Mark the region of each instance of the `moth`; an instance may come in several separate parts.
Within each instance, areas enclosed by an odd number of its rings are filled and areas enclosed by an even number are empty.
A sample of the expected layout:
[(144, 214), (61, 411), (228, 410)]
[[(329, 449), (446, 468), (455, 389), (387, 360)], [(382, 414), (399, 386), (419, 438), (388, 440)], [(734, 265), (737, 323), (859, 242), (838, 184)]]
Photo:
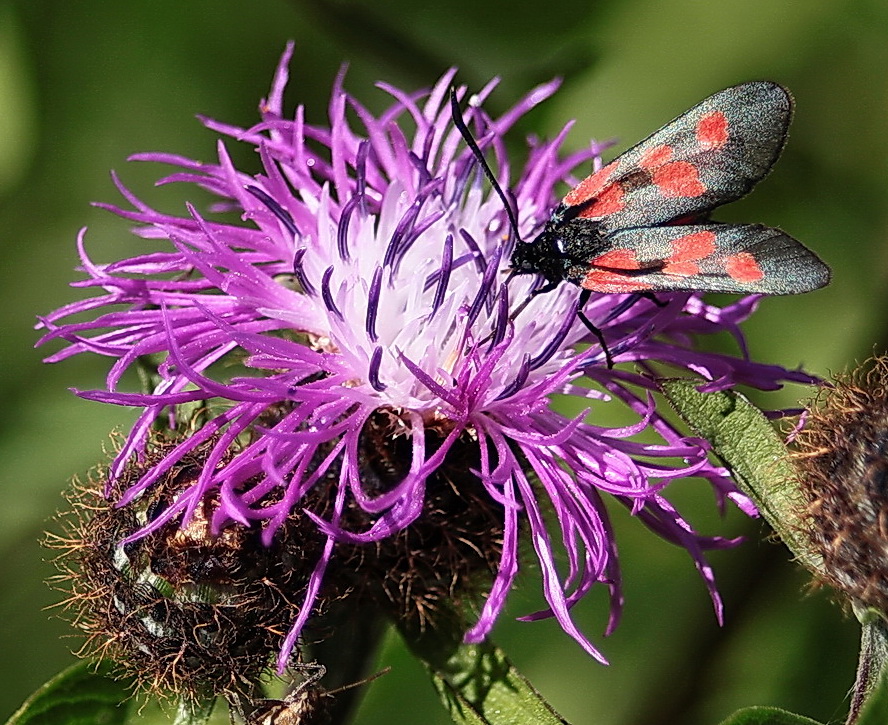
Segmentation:
[[(541, 231), (529, 243), (517, 240), (511, 259), (513, 274), (540, 274), (547, 282), (535, 292), (547, 292), (566, 280), (581, 288), (576, 312), (601, 343), (610, 366), (612, 361), (601, 331), (582, 312), (592, 293), (651, 295), (657, 292), (719, 292), (779, 295), (805, 293), (827, 285), (830, 269), (810, 250), (782, 230), (758, 224), (731, 224), (712, 221), (709, 214), (716, 208), (744, 196), (769, 173), (785, 145), (793, 108), (792, 95), (776, 82), (754, 81), (727, 88), (710, 96), (581, 181), (564, 196)], [(454, 115), (455, 123), (505, 203), (517, 237), (514, 213), (461, 118)]]

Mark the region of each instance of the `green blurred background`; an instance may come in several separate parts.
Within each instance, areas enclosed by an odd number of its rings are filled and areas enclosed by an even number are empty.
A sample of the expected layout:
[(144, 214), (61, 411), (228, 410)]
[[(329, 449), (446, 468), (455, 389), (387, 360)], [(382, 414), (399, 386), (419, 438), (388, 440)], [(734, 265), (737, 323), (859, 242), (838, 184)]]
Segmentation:
[[(216, 139), (193, 118), (196, 113), (249, 126), (287, 38), (297, 42), (288, 100), (308, 103), (308, 118), (321, 122), (331, 81), (343, 60), (351, 63), (346, 86), (377, 111), (385, 101), (371, 83), (382, 79), (408, 89), (428, 86), (451, 64), (475, 88), (495, 74), (504, 78), (491, 107), (501, 111), (533, 84), (560, 74), (566, 81), (558, 96), (526, 119), (513, 136), (518, 150), (525, 132), (552, 134), (569, 118), (579, 119), (569, 141), (576, 148), (594, 137), (634, 142), (714, 90), (743, 80), (768, 77), (790, 86), (798, 102), (790, 143), (776, 173), (721, 218), (779, 224), (820, 253), (835, 269), (831, 288), (802, 298), (767, 300), (747, 328), (755, 357), (826, 374), (886, 348), (885, 281), (888, 264), (888, 5), (882, 0), (571, 0), (561, 3), (514, 0), (452, 0), (448, 2), (287, 0), (162, 0), (110, 3), (99, 0), (0, 1), (0, 227), (3, 237), (0, 382), (6, 414), (0, 422), (0, 719), (11, 713), (32, 689), (71, 660), (67, 626), (41, 609), (56, 598), (41, 581), (52, 572), (36, 542), (71, 475), (98, 463), (108, 430), (128, 424), (133, 413), (77, 400), (67, 387), (100, 387), (107, 361), (78, 358), (50, 368), (35, 349), (34, 317), (72, 299), (75, 232), (86, 224), (94, 259), (110, 262), (137, 249), (125, 223), (89, 206), (93, 200), (118, 201), (107, 171), (116, 168), (137, 192), (171, 210), (182, 209), (183, 190), (155, 191), (150, 186), (161, 169), (124, 163), (128, 154), (157, 149), (212, 160)], [(824, 721), (843, 719), (856, 658), (856, 629), (822, 591), (813, 595), (783, 549), (763, 540), (764, 526), (730, 514), (724, 522), (711, 514), (711, 495), (692, 481), (675, 486), (675, 497), (706, 533), (749, 534), (747, 545), (711, 556), (726, 602), (726, 626), (718, 628), (707, 596), (687, 557), (615, 511), (628, 597), (624, 623), (611, 638), (603, 641), (604, 607), (600, 596), (577, 608), (576, 615), (613, 663), (605, 668), (588, 658), (552, 623), (521, 624), (505, 617), (494, 635), (525, 673), (573, 725), (712, 724), (743, 704), (776, 704)], [(418, 667), (391, 641), (383, 657), (395, 670), (374, 684), (359, 717), (359, 723), (447, 723)], [(533, 610), (539, 586), (532, 571), (511, 603), (512, 616)], [(805, 390), (794, 389), (766, 399), (771, 407), (793, 403)], [(238, 151), (246, 168), (256, 168), (249, 152)]]

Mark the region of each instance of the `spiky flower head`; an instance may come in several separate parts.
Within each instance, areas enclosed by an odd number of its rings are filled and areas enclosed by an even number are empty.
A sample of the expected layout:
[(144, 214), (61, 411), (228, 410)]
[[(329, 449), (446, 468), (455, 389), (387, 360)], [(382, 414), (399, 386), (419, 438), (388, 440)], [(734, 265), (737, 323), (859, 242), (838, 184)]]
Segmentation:
[(852, 603), (870, 607), (888, 615), (888, 497), (885, 492), (888, 481), (888, 358), (880, 358), (870, 361), (851, 373), (839, 377), (829, 386), (822, 389), (804, 426), (795, 438), (795, 459), (800, 472), (798, 490), (807, 508), (801, 516), (801, 527), (813, 552), (823, 559), (815, 576), (847, 596)]
[(137, 501), (125, 507), (114, 506), (115, 496), (165, 456), (175, 444), (154, 435), (149, 455), (141, 463), (131, 462), (113, 484), (110, 497), (103, 496), (101, 479), (76, 484), (67, 495), (71, 506), (60, 515), (62, 532), (47, 534), (45, 545), (60, 552), (55, 561), (60, 572), (51, 583), (68, 596), (61, 604), (72, 623), (86, 638), (78, 654), (99, 656), (116, 665), (116, 673), (131, 680), (138, 689), (164, 697), (174, 696), (194, 703), (214, 696), (246, 697), (268, 669), (281, 634), (299, 611), (295, 604), (304, 593), (321, 541), (306, 516), (293, 516), (269, 547), (260, 542), (260, 527), (230, 527), (216, 536), (209, 529), (216, 493), (209, 493), (195, 510), (186, 526), (171, 521), (151, 534), (125, 544), (121, 542), (152, 520), (200, 475), (210, 443), (183, 456), (172, 469)]
[[(190, 452), (212, 442), (202, 473), (157, 516), (125, 540), (134, 541), (176, 521), (187, 527), (210, 492), (215, 505), (208, 518), (215, 534), (234, 524), (260, 527), (269, 546), (292, 512), (305, 509), (324, 538), (300, 611), (280, 649), (279, 668), (284, 666), (341, 546), (386, 543), (422, 524), (431, 485), (476, 491), (501, 525), (493, 581), (465, 640), (480, 641), (490, 631), (519, 572), (519, 541), (529, 541), (537, 558), (548, 608), (522, 619), (553, 617), (591, 656), (604, 659), (572, 620), (570, 610), (598, 582), (610, 589), (612, 630), (623, 605), (616, 547), (604, 498), (612, 496), (657, 535), (688, 550), (720, 613), (720, 604), (703, 551), (732, 543), (700, 535), (665, 496), (672, 480), (692, 476), (709, 481), (720, 505), (726, 497), (751, 514), (749, 501), (737, 493), (726, 471), (710, 462), (705, 442), (686, 437), (655, 407), (655, 370), (688, 371), (715, 390), (743, 383), (770, 390), (806, 376), (748, 360), (738, 326), (758, 305), (755, 296), (721, 307), (705, 304), (698, 294), (664, 294), (661, 304), (624, 295), (595, 295), (585, 310), (607, 337), (617, 368), (609, 369), (599, 346), (574, 314), (578, 290), (567, 283), (548, 294), (531, 296), (539, 280), (524, 275), (504, 284), (514, 240), (501, 199), (488, 191), (454, 124), (445, 97), (455, 75), (449, 71), (429, 92), (409, 93), (381, 84), (394, 103), (377, 117), (343, 89), (341, 76), (332, 90), (328, 127), (308, 124), (301, 107), (286, 116), (282, 102), (291, 50), (287, 49), (256, 127), (241, 129), (206, 120), (207, 128), (255, 147), (262, 169), (254, 175), (235, 168), (222, 141), (217, 162), (203, 163), (163, 153), (139, 154), (135, 159), (169, 164), (179, 169), (161, 181), (196, 185), (220, 198), (216, 207), (179, 216), (155, 211), (119, 184), (131, 208), (105, 207), (138, 224), (135, 233), (164, 247), (114, 263), (94, 263), (78, 239), (85, 280), (74, 285), (100, 291), (44, 318), (44, 342), (58, 338), (68, 343), (50, 362), (88, 351), (112, 358), (106, 390), (79, 392), (84, 398), (143, 410), (109, 472), (113, 482), (132, 458), (142, 456), (152, 427), (175, 426), (178, 409), (203, 405), (207, 419), (115, 498), (117, 507), (134, 505)], [(597, 145), (566, 156), (561, 150), (568, 126), (551, 141), (530, 140), (525, 163), (512, 174), (503, 140), (518, 118), (557, 90), (554, 82), (536, 88), (498, 119), (482, 110), (494, 82), (469, 99), (466, 120), (514, 198), (520, 234), (529, 239), (544, 224), (563, 184), (599, 162)], [(125, 372), (144, 360), (157, 361), (155, 386), (144, 394), (117, 389)], [(726, 331), (735, 336), (743, 353), (740, 357), (696, 350), (694, 338)], [(570, 418), (552, 407), (551, 396), (571, 396), (583, 408)], [(311, 508), (308, 494), (322, 484), (330, 488), (325, 512)], [(634, 419), (618, 429), (600, 424), (610, 408)]]

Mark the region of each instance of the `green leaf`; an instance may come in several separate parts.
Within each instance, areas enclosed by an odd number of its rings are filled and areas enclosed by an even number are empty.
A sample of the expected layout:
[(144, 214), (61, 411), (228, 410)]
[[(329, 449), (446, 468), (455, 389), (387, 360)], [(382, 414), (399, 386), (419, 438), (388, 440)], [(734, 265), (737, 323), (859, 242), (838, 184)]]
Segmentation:
[(488, 643), (476, 645), (461, 645), (450, 657), (445, 671), (432, 671), (433, 684), (455, 723), (462, 725), (567, 725), (567, 723), (527, 680), (512, 665), (502, 650)]
[(462, 644), (459, 640), (461, 627), (448, 632), (428, 630), (416, 638), (402, 629), (402, 635), (411, 649), (423, 662), (431, 675), (433, 684), (444, 706), (458, 725), (569, 725), (525, 678), (516, 670), (502, 650), (487, 642), (475, 645)]
[(108, 675), (110, 667), (84, 661), (65, 669), (34, 692), (6, 723), (6, 725), (122, 725), (127, 722), (131, 701), (131, 694), (126, 681), (111, 679)]
[(794, 484), (797, 474), (784, 443), (771, 422), (741, 394), (731, 391), (702, 393), (698, 389), (700, 381), (681, 379), (661, 381), (661, 389), (678, 414), (696, 434), (709, 441), (714, 451), (731, 470), (740, 489), (752, 499), (763, 516), (802, 564), (817, 572), (821, 567), (820, 557), (812, 551), (798, 532), (802, 530), (797, 514), (806, 508)]
[(775, 707), (749, 707), (737, 711), (721, 723), (721, 725), (822, 725), (816, 721)]

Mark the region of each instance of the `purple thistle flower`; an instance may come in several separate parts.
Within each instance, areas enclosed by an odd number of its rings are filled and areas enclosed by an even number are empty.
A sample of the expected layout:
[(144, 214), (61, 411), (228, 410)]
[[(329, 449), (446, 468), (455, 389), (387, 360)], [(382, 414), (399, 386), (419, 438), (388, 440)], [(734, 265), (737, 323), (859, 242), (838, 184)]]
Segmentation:
[[(612, 495), (656, 534), (688, 550), (721, 616), (721, 604), (703, 551), (735, 542), (699, 535), (663, 494), (671, 480), (692, 476), (709, 480), (721, 506), (727, 497), (748, 514), (755, 511), (724, 470), (710, 462), (705, 441), (686, 437), (656, 410), (653, 371), (663, 365), (692, 372), (714, 390), (741, 384), (776, 390), (784, 380), (809, 381), (809, 376), (749, 361), (738, 325), (755, 310), (759, 297), (748, 297), (722, 308), (704, 303), (698, 294), (664, 294), (665, 307), (624, 295), (595, 295), (585, 312), (607, 334), (616, 363), (636, 362), (636, 371), (606, 368), (601, 349), (573, 313), (579, 289), (566, 283), (552, 293), (530, 297), (539, 280), (523, 275), (504, 285), (512, 240), (503, 203), (484, 189), (476, 163), (453, 125), (445, 98), (455, 73), (447, 72), (430, 92), (409, 94), (382, 84), (395, 103), (377, 118), (343, 90), (340, 75), (331, 94), (329, 128), (307, 124), (300, 106), (292, 118), (283, 117), (282, 101), (292, 47), (283, 56), (259, 124), (246, 130), (204, 120), (207, 128), (257, 147), (263, 171), (254, 176), (235, 169), (221, 141), (217, 164), (202, 163), (159, 152), (133, 158), (170, 164), (180, 169), (160, 182), (197, 184), (223, 200), (207, 216), (190, 206), (184, 218), (156, 212), (117, 182), (132, 209), (101, 205), (139, 225), (135, 233), (171, 247), (109, 264), (94, 264), (78, 239), (85, 280), (73, 286), (100, 289), (98, 294), (55, 311), (41, 321), (44, 342), (59, 338), (69, 343), (48, 362), (89, 351), (114, 358), (104, 391), (78, 392), (84, 398), (143, 410), (109, 471), (112, 481), (132, 457), (143, 453), (150, 429), (160, 421), (175, 425), (178, 406), (205, 402), (213, 414), (122, 495), (121, 507), (135, 500), (192, 450), (213, 442), (203, 473), (163, 513), (130, 538), (144, 536), (174, 520), (188, 521), (209, 491), (219, 492), (212, 528), (261, 523), (267, 543), (312, 487), (332, 471), (339, 481), (331, 518), (311, 514), (327, 542), (309, 582), (307, 599), (280, 652), (279, 667), (285, 667), (337, 544), (385, 541), (421, 515), (427, 477), (442, 465), (455, 441), (468, 434), (477, 441), (479, 468), (464, 474), (476, 477), (504, 518), (503, 555), (478, 620), (464, 636), (469, 643), (482, 640), (494, 625), (518, 572), (518, 538), (528, 535), (538, 558), (548, 609), (521, 619), (552, 617), (594, 657), (605, 659), (572, 621), (570, 610), (598, 581), (611, 590), (609, 632), (616, 626), (622, 603), (617, 551), (602, 495)], [(521, 235), (531, 239), (557, 202), (556, 185), (575, 182), (571, 171), (598, 162), (599, 145), (564, 157), (560, 150), (569, 125), (552, 141), (531, 141), (525, 166), (511, 176), (503, 137), (522, 115), (556, 91), (554, 81), (534, 89), (503, 117), (492, 119), (481, 109), (495, 82), (471, 99), (466, 119), (495, 163), (502, 184), (514, 194)], [(379, 409), (395, 415), (412, 452), (407, 475), (388, 491), (370, 490), (360, 473), (360, 437), (366, 421)], [(155, 390), (144, 394), (119, 392), (120, 377), (146, 355), (161, 359)], [(700, 351), (691, 344), (695, 337), (724, 331), (738, 339), (742, 357)], [(637, 421), (621, 429), (595, 426), (601, 410), (615, 406), (632, 411)], [(569, 420), (552, 408), (553, 393), (588, 400), (589, 409)], [(340, 524), (347, 503), (361, 507), (373, 523), (359, 532)], [(239, 375), (214, 365), (221, 360), (242, 362)], [(243, 223), (232, 223), (218, 211), (239, 213)], [(438, 444), (426, 444), (432, 429)]]

